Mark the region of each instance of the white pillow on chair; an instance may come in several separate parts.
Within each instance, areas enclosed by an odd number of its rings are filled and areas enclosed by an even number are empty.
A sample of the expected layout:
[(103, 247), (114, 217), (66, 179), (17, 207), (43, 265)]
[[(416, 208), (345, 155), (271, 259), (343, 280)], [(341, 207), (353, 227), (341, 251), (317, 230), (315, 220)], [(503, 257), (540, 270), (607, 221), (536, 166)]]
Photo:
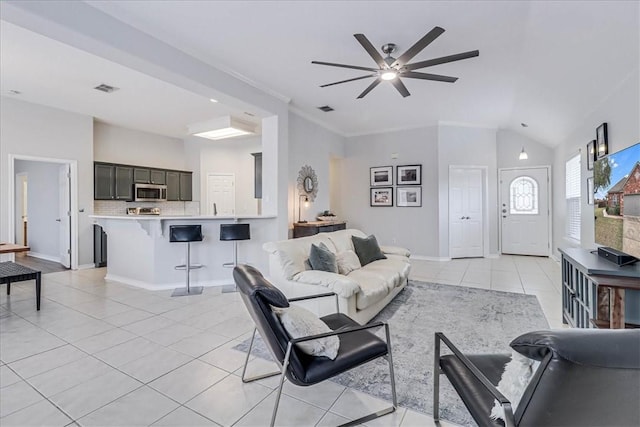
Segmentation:
[[(310, 311), (298, 306), (292, 305), (287, 308), (280, 308), (272, 307), (273, 311), (277, 314), (283, 326), (291, 338), (298, 338), (330, 332), (333, 332), (326, 324)], [(330, 336), (296, 344), (300, 350), (309, 355), (327, 357), (333, 361), (337, 356), (340, 343), (338, 336)]]
[[(533, 377), (540, 363), (540, 362), (526, 357), (516, 351), (512, 351), (512, 360), (505, 365), (505, 370), (497, 386), (498, 390), (511, 402), (512, 410), (514, 414), (527, 386)], [(504, 419), (504, 411), (499, 402), (495, 399), (491, 414), (491, 419)]]

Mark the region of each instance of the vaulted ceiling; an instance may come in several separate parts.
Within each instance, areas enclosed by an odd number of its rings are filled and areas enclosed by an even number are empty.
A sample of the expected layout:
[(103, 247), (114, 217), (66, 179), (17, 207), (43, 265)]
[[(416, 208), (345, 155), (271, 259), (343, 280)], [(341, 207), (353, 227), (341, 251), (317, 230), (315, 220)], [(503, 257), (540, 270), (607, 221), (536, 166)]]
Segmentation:
[[(156, 38), (256, 86), (290, 99), (293, 109), (347, 136), (424, 126), (444, 122), (513, 129), (553, 146), (565, 139), (581, 120), (628, 78), (637, 78), (640, 59), (640, 6), (635, 1), (458, 1), (369, 1), (120, 1), (116, 2), (88, 1), (90, 5)], [(435, 26), (440, 26), (447, 31), (413, 59), (418, 61), (475, 49), (480, 51), (480, 57), (431, 67), (428, 72), (460, 77), (454, 84), (404, 79), (411, 96), (403, 99), (389, 83), (383, 83), (363, 99), (355, 99), (370, 82), (362, 80), (321, 89), (320, 84), (361, 76), (359, 71), (313, 65), (312, 60), (371, 66), (376, 65), (352, 35), (364, 33), (377, 49), (385, 43), (396, 43), (401, 53)], [(336, 110), (325, 114), (316, 108), (328, 104)], [(530, 127), (520, 128), (523, 122)]]

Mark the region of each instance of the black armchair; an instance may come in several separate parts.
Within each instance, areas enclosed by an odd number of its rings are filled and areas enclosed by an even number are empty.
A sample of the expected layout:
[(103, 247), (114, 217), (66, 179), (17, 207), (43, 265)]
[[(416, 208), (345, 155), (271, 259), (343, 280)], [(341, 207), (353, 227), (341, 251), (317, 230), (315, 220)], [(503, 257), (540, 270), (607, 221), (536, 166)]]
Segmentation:
[[(337, 296), (333, 293), (328, 293), (297, 298), (287, 299), (283, 293), (266, 280), (258, 270), (248, 265), (239, 265), (234, 269), (233, 276), (243, 301), (255, 324), (242, 375), (243, 382), (249, 382), (276, 375), (281, 375), (270, 425), (274, 425), (285, 377), (292, 383), (299, 386), (309, 386), (320, 382), (380, 357), (385, 357), (389, 365), (393, 406), (368, 415), (343, 425), (356, 425), (395, 412), (397, 403), (389, 330), (387, 323), (378, 322), (362, 326), (344, 314), (337, 313), (322, 317), (321, 320), (328, 325), (332, 332), (293, 339), (287, 333), (276, 314), (272, 311), (271, 306), (283, 308), (288, 307), (290, 302), (322, 297), (335, 297), (337, 306)], [(256, 376), (251, 378), (245, 378), (246, 369), (254, 341), (256, 331), (259, 332), (276, 363), (281, 367), (280, 371)], [(334, 360), (324, 357), (317, 357), (305, 354), (295, 344), (334, 335), (339, 336), (340, 346), (337, 356)], [(380, 327), (385, 327), (386, 343), (369, 330)]]
[[(531, 332), (517, 338), (510, 343), (513, 349), (527, 357), (541, 362), (525, 391), (514, 413), (510, 402), (496, 388), (506, 364), (510, 359), (510, 354), (464, 355), (441, 333), (435, 333), (434, 394), (434, 420), (439, 420), (439, 374), (445, 374), (459, 395), (472, 416), (479, 426), (537, 426), (640, 426), (640, 330), (616, 330), (566, 329), (560, 330)], [(492, 420), (489, 416), (495, 400), (499, 401), (505, 411), (505, 422)], [(453, 354), (440, 356), (441, 343), (445, 344)]]

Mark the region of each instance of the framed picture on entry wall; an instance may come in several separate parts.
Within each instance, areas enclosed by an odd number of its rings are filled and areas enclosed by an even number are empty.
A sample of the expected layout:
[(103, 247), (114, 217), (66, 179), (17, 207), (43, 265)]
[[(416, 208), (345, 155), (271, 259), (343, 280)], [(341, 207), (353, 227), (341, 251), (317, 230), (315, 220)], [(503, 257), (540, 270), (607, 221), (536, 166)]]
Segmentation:
[(397, 187), (396, 192), (396, 206), (401, 207), (422, 207), (421, 198), (421, 186), (412, 186), (410, 187)]
[(393, 166), (384, 166), (380, 167), (370, 167), (370, 186), (386, 186), (393, 185)]
[(589, 170), (593, 170), (594, 162), (596, 160), (595, 145), (596, 141), (592, 139), (587, 145), (587, 169)]
[(421, 165), (402, 165), (396, 167), (397, 173), (397, 179), (396, 181), (397, 185), (421, 185)]
[(384, 188), (370, 188), (370, 206), (376, 207), (381, 206), (393, 206), (393, 187), (386, 187)]
[(593, 177), (589, 177), (588, 179), (587, 177), (587, 201), (589, 205), (594, 205), (594, 179)]
[(603, 123), (597, 127), (596, 136), (597, 134), (596, 143), (596, 149), (597, 159), (600, 159), (608, 154), (608, 134), (607, 123)]

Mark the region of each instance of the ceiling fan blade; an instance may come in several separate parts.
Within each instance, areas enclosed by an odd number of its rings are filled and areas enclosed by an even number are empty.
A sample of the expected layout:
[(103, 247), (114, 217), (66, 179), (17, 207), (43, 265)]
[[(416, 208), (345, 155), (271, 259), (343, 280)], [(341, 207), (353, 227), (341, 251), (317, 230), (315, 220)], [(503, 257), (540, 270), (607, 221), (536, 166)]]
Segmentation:
[(368, 78), (373, 77), (377, 75), (377, 73), (375, 74), (367, 75), (354, 78), (336, 82), (331, 83), (322, 85), (319, 87), (323, 87), (322, 88), (330, 86), (344, 83), (358, 80)]
[(406, 51), (399, 57), (395, 61), (391, 66), (392, 67), (398, 65), (402, 66), (408, 62), (421, 51), (438, 37), (445, 31), (443, 28), (436, 26), (428, 33)]
[(380, 77), (379, 77), (371, 83), (357, 98), (358, 99), (360, 99), (367, 95), (371, 90), (372, 90), (382, 81)]
[(393, 85), (403, 97), (411, 96), (410, 95), (410, 94), (406, 87), (399, 78), (394, 78), (391, 82)]
[(372, 71), (376, 72), (379, 71), (377, 68), (365, 67), (350, 65), (345, 64), (333, 63), (318, 61), (312, 61), (313, 64), (324, 65), (338, 67), (344, 68), (361, 70), (368, 71)]
[(362, 46), (372, 58), (380, 68), (385, 68), (386, 64), (383, 57), (378, 51), (371, 43), (364, 34), (354, 34), (354, 36)]
[(413, 70), (427, 67), (461, 60), (479, 56), (479, 51), (477, 50), (456, 54), (432, 59), (410, 64), (405, 65), (406, 70)]
[(427, 80), (438, 81), (444, 82), (453, 83), (459, 79), (457, 77), (453, 77), (433, 74), (424, 73), (409, 71), (401, 73), (402, 78), (411, 78)]

